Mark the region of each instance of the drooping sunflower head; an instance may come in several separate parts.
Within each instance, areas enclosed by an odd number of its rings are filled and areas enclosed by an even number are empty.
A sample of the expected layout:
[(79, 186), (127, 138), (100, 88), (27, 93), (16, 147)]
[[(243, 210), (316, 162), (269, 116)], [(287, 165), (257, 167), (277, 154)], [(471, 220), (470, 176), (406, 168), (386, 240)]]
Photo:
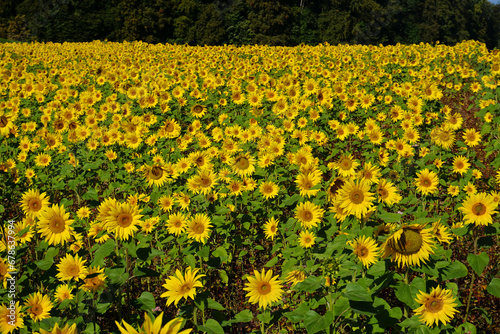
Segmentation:
[(399, 267), (407, 265), (412, 266), (419, 266), (424, 262), (428, 260), (431, 254), (433, 254), (434, 241), (432, 239), (432, 228), (425, 229), (423, 225), (414, 224), (403, 226), (398, 229), (389, 236), (383, 245), (384, 252), (383, 257), (387, 257), (390, 256), (392, 260), (397, 262)]

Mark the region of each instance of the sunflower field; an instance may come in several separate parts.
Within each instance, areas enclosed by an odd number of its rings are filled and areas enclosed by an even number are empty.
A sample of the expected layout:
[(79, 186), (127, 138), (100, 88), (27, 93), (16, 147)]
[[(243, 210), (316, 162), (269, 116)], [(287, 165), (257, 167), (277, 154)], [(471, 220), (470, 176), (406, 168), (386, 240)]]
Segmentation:
[(498, 242), (500, 223), (500, 53), (472, 40), (452, 46), (427, 44), (383, 46), (329, 45), (286, 47), (252, 46), (197, 47), (178, 45), (96, 41), (91, 43), (0, 43), (0, 217), (0, 333), (420, 333), (484, 333), (500, 331), (500, 249)]

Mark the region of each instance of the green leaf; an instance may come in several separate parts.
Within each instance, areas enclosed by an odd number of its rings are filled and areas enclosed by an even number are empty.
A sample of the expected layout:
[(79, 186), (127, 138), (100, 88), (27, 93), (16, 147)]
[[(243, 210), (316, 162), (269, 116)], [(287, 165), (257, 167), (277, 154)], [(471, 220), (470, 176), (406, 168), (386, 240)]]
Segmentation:
[(301, 321), (305, 319), (305, 315), (310, 309), (309, 304), (308, 306), (307, 302), (302, 302), (296, 309), (290, 312), (285, 312), (284, 315), (287, 318), (293, 323), (296, 323)]
[(482, 252), (478, 255), (470, 254), (467, 256), (467, 260), (469, 264), (476, 273), (479, 277), (480, 276), (487, 265), (488, 265), (489, 261), (489, 257), (487, 253), (483, 252)]
[(221, 305), (221, 304), (210, 298), (207, 299), (208, 304), (207, 307), (211, 309), (217, 310), (221, 311), (226, 309)]
[(311, 334), (319, 332), (324, 330), (332, 324), (334, 320), (332, 312), (328, 312), (323, 316), (322, 316), (313, 310), (309, 310), (305, 315), (304, 325), (305, 325), (307, 332)]
[(500, 279), (498, 278), (493, 278), (489, 285), (487, 287), (487, 291), (492, 295), (500, 298)]
[(106, 242), (99, 246), (97, 250), (94, 255), (94, 259), (92, 263), (95, 266), (104, 266), (104, 262), (103, 259), (113, 253), (116, 245), (115, 241), (112, 239), (108, 239)]
[(440, 271), (442, 275), (442, 279), (440, 280), (449, 280), (466, 276), (468, 273), (467, 267), (462, 263), (459, 261), (453, 261), (451, 264), (441, 270)]
[(141, 309), (145, 311), (150, 311), (154, 309), (155, 309), (156, 305), (155, 299), (152, 293), (145, 291), (144, 291), (137, 300), (141, 305), (142, 303)]
[(274, 257), (265, 264), (265, 267), (272, 267), (278, 262), (279, 258), (276, 256)]
[(196, 268), (196, 259), (193, 254), (189, 254), (185, 256), (184, 257), (184, 261), (192, 268)]
[(372, 301), (371, 294), (364, 288), (357, 283), (348, 283), (344, 290), (343, 295), (345, 297), (352, 301)]
[(85, 194), (83, 196), (82, 194), (82, 199), (89, 200), (99, 201), (98, 192), (93, 188), (89, 188)]
[(143, 261), (148, 261), (158, 256), (160, 256), (164, 254), (165, 253), (157, 249), (148, 247), (149, 248), (141, 248), (137, 249), (136, 253), (138, 258)]
[(386, 212), (378, 216), (386, 223), (397, 223), (401, 221), (401, 219), (402, 215), (397, 213), (390, 213)]
[(235, 315), (234, 322), (248, 322), (252, 321), (254, 317), (253, 316), (252, 312), (250, 310), (246, 309), (247, 310), (244, 310)]
[(224, 331), (221, 325), (216, 320), (212, 319), (208, 319), (205, 323), (204, 325), (199, 325), (197, 329), (206, 333), (215, 334), (224, 334)]
[(225, 262), (228, 258), (228, 256), (227, 252), (225, 248), (221, 246), (220, 246), (212, 252), (212, 255), (219, 258), (221, 262)]
[(322, 288), (322, 283), (324, 279), (323, 277), (317, 277), (313, 275), (307, 277), (304, 281), (297, 283), (293, 289), (293, 290), (300, 291), (309, 292), (313, 292), (317, 290)]

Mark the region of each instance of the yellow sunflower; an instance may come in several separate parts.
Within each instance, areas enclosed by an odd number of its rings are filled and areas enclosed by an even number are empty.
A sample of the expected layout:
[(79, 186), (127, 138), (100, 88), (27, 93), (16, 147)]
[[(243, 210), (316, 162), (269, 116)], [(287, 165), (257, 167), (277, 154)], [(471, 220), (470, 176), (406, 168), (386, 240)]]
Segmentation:
[(22, 199), (20, 203), (24, 213), (28, 217), (34, 218), (38, 218), (49, 205), (50, 204), (45, 192), (40, 194), (39, 190), (30, 189), (22, 195)]
[(390, 256), (392, 260), (397, 262), (399, 267), (407, 265), (414, 266), (420, 266), (421, 262), (427, 261), (433, 252), (434, 243), (432, 239), (432, 228), (424, 229), (424, 226), (416, 224), (404, 226), (395, 231), (391, 236), (390, 235), (382, 246), (384, 250), (383, 258)]
[(374, 195), (369, 191), (370, 189), (368, 182), (361, 180), (356, 181), (347, 181), (344, 185), (339, 192), (338, 199), (340, 206), (346, 210), (349, 214), (353, 214), (360, 219), (368, 213), (372, 209), (373, 205)]
[(145, 177), (147, 181), (149, 186), (155, 185), (154, 186), (160, 187), (167, 181), (168, 177), (168, 173), (161, 164), (156, 164), (152, 166), (146, 166), (145, 170), (144, 171), (144, 177)]
[(167, 227), (168, 233), (178, 236), (180, 235), (186, 230), (188, 217), (184, 215), (181, 213), (172, 213), (174, 214), (170, 214), (167, 220)]
[(293, 270), (287, 274), (286, 279), (285, 279), (287, 283), (291, 283), (292, 285), (293, 286), (300, 282), (304, 281), (306, 277), (305, 273), (301, 270)]
[(425, 169), (417, 173), (417, 178), (415, 178), (414, 183), (416, 185), (417, 189), (420, 193), (424, 195), (431, 194), (435, 193), (438, 189), (439, 179), (436, 173), (428, 169)]
[(352, 154), (343, 154), (335, 164), (335, 167), (338, 171), (342, 177), (346, 177), (353, 176), (356, 174), (356, 169), (359, 164), (353, 157)]
[(249, 282), (245, 283), (246, 287), (243, 290), (248, 292), (246, 296), (249, 297), (249, 302), (253, 304), (258, 304), (260, 308), (266, 309), (268, 305), (269, 305), (280, 300), (283, 294), (282, 283), (278, 278), (278, 276), (272, 276), (273, 274), (272, 270), (267, 271), (263, 268), (261, 273), (254, 269), (254, 276), (250, 276), (247, 278)]
[(470, 129), (466, 129), (464, 132), (463, 136), (462, 136), (467, 146), (472, 147), (478, 146), (481, 141), (481, 135), (476, 129), (472, 128)]
[(61, 328), (57, 322), (56, 322), (52, 330), (51, 331), (43, 330), (45, 329), (40, 329), (40, 334), (76, 334), (78, 333), (76, 323), (72, 325), (67, 324), (63, 327)]
[(308, 201), (308, 202), (299, 203), (295, 210), (295, 217), (300, 223), (303, 228), (309, 229), (313, 227), (318, 225), (322, 218), (324, 211), (320, 207), (313, 203)]
[(188, 329), (181, 331), (179, 331), (185, 319), (179, 318), (175, 318), (163, 325), (163, 312), (161, 312), (159, 316), (154, 320), (145, 312), (144, 318), (144, 322), (141, 328), (143, 330), (138, 331), (131, 326), (126, 321), (122, 320), (123, 328), (116, 320), (115, 322), (121, 334), (137, 334), (141, 333), (146, 334), (189, 334), (193, 329)]
[(50, 311), (53, 306), (49, 296), (47, 295), (42, 295), (41, 293), (37, 292), (28, 296), (28, 297), (24, 305), (28, 307), (27, 311), (30, 317), (36, 322), (38, 322), (42, 320), (50, 317)]
[(464, 219), (467, 224), (473, 223), (477, 225), (488, 225), (493, 223), (492, 215), (498, 212), (494, 209), (496, 209), (497, 205), (493, 200), (492, 196), (482, 192), (480, 193), (475, 193), (469, 194), (465, 201), (462, 203), (462, 207), (458, 208), (464, 213)]
[(72, 293), (72, 289), (66, 284), (60, 284), (56, 289), (55, 293), (55, 297), (59, 303), (60, 303), (66, 299), (71, 300), (75, 297), (74, 296)]
[(470, 165), (467, 158), (463, 156), (456, 156), (453, 161), (453, 172), (458, 173), (461, 175), (463, 175), (469, 169)]
[(399, 195), (398, 190), (394, 185), (393, 183), (385, 179), (381, 179), (378, 184), (376, 192), (378, 196), (378, 201), (386, 204), (390, 206), (394, 204), (399, 203), (402, 199), (401, 195)]
[(204, 286), (199, 279), (206, 276), (202, 274), (198, 275), (200, 269), (196, 269), (186, 268), (184, 275), (178, 270), (176, 270), (175, 275), (169, 277), (162, 286), (168, 291), (164, 293), (159, 297), (167, 298), (167, 306), (173, 303), (176, 307), (178, 303), (182, 298), (186, 299), (190, 298), (194, 300), (194, 296), (196, 295), (196, 288), (200, 288)]
[(299, 237), (299, 245), (303, 248), (311, 248), (315, 243), (315, 238), (316, 240), (315, 234), (307, 230), (305, 231), (300, 232)]
[(112, 208), (105, 219), (105, 228), (111, 233), (116, 233), (117, 238), (127, 240), (138, 230), (137, 224), (138, 225), (143, 222), (139, 219), (143, 216), (139, 214), (139, 209), (136, 205), (132, 205), (129, 203), (117, 203), (115, 207)]
[(89, 292), (97, 292), (103, 289), (104, 289), (106, 282), (106, 276), (104, 273), (104, 268), (100, 268), (99, 266), (95, 267), (89, 267), (87, 276), (91, 276), (92, 275), (93, 277), (84, 279), (84, 283), (81, 288)]
[(277, 220), (273, 217), (271, 217), (264, 225), (264, 232), (267, 240), (268, 239), (274, 240), (274, 238), (278, 232), (278, 227), (279, 221)]
[(240, 154), (235, 157), (231, 159), (231, 166), (234, 172), (240, 176), (242, 177), (249, 176), (255, 171), (255, 167), (256, 159), (248, 153), (242, 153), (244, 154)]
[(260, 184), (259, 189), (259, 190), (262, 195), (266, 200), (277, 196), (279, 191), (279, 186), (273, 182), (271, 181), (265, 181)]
[[(24, 328), (24, 324), (23, 315), (21, 312), (21, 306), (18, 301), (13, 306), (12, 304), (4, 305), (5, 304), (0, 305), (0, 333), (9, 333), (15, 331), (13, 330)], [(12, 305), (14, 310), (12, 312)]]
[(78, 254), (74, 257), (70, 254), (66, 254), (65, 258), (62, 258), (60, 262), (57, 266), (59, 273), (55, 276), (61, 280), (67, 280), (76, 279), (74, 280), (83, 279), (86, 277), (88, 272), (88, 268), (84, 265), (86, 260), (81, 259)]
[(457, 305), (455, 297), (452, 296), (451, 290), (443, 289), (438, 286), (437, 288), (433, 288), (429, 294), (421, 291), (420, 290), (415, 299), (421, 306), (414, 311), (427, 326), (431, 326), (435, 324), (439, 324), (440, 320), (445, 325), (451, 320), (454, 314), (458, 312), (455, 308)]
[(348, 242), (348, 245), (353, 248), (353, 253), (355, 254), (365, 267), (368, 267), (376, 262), (378, 257), (380, 254), (380, 249), (375, 240), (369, 237), (362, 236), (360, 237)]
[(70, 240), (73, 233), (71, 225), (74, 221), (69, 219), (69, 213), (66, 213), (63, 205), (54, 204), (52, 207), (46, 209), (39, 217), (38, 231), (45, 239), (49, 245), (53, 245), (64, 244)]
[(205, 214), (196, 214), (188, 223), (187, 229), (186, 231), (189, 239), (194, 239), (198, 242), (205, 244), (209, 236), (211, 224), (209, 217)]

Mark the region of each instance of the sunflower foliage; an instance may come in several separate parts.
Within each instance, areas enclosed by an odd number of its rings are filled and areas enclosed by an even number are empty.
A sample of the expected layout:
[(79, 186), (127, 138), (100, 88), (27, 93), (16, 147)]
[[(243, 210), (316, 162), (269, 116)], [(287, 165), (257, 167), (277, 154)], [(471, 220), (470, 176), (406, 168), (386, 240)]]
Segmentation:
[(2, 44), (0, 56), (0, 213), (2, 217), (0, 272), (0, 333), (187, 333), (191, 332), (330, 333), (439, 333), (496, 331), (500, 289), (498, 247), (500, 176), (499, 54), (472, 40), (452, 46), (422, 44), (389, 46), (329, 45), (285, 47), (247, 46), (196, 47), (135, 42), (112, 43), (96, 41), (91, 43)]

